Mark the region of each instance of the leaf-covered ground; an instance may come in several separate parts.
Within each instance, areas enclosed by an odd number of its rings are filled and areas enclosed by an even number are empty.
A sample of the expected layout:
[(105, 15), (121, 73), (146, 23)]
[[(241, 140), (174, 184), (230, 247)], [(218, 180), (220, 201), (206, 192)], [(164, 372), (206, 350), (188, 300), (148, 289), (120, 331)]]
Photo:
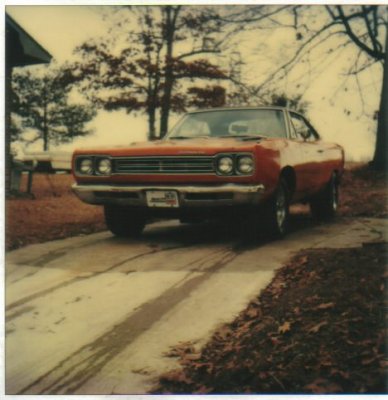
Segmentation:
[[(84, 234), (92, 233), (106, 229), (101, 208), (82, 203), (71, 191), (71, 186), (74, 181), (71, 175), (65, 174), (50, 175), (35, 173), (33, 179), (32, 196), (15, 196), (6, 200), (5, 209), (5, 250), (12, 250), (29, 244), (38, 243)], [(22, 191), (26, 186), (26, 176), (23, 176)]]
[(356, 164), (347, 166), (342, 179), (340, 190), (340, 204), (339, 215), (346, 216), (386, 217), (388, 216), (388, 174), (384, 172), (374, 172), (367, 167)]
[(178, 356), (183, 369), (171, 372), (162, 377), (154, 393), (207, 393), (211, 394), (262, 393), (290, 394), (295, 393), (383, 393), (387, 392), (386, 327), (387, 272), (386, 268), (387, 252), (386, 244), (378, 243), (360, 248), (331, 250), (325, 249), (305, 250), (279, 271), (270, 285), (230, 324), (219, 329), (201, 353), (196, 353), (190, 342), (172, 350), (170, 356)]

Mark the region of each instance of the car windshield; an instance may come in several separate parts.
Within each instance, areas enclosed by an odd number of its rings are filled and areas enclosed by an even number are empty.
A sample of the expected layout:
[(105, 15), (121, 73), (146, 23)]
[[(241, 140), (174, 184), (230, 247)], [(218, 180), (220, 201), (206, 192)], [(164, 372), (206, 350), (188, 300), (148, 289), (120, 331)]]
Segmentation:
[(254, 138), (261, 137), (286, 138), (286, 131), (283, 111), (272, 109), (245, 109), (243, 110), (223, 110), (199, 112), (188, 114), (173, 128), (167, 138), (170, 139), (186, 139), (202, 137), (229, 137)]

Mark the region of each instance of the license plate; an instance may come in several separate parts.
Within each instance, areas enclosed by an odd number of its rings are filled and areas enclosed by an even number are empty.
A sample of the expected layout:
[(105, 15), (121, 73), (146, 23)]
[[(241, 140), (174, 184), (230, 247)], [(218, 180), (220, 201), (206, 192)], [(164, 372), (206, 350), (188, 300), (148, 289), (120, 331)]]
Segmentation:
[(179, 207), (178, 195), (176, 191), (156, 190), (154, 191), (146, 191), (146, 198), (148, 207)]

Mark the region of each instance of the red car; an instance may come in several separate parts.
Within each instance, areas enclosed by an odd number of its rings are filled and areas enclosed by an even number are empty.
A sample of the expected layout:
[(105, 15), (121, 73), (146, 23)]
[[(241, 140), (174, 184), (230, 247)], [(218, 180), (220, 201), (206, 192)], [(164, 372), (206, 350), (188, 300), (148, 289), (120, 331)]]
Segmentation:
[(74, 151), (71, 168), (76, 182), (72, 189), (82, 201), (90, 204), (103, 205), (108, 228), (117, 236), (138, 236), (147, 222), (154, 218), (179, 218), (183, 223), (215, 217), (229, 218), (248, 222), (245, 226), (254, 232), (265, 229), (279, 238), (286, 233), (289, 220), (289, 205), (294, 202), (309, 202), (313, 216), (324, 219), (334, 216), (338, 205), (338, 188), (344, 165), (344, 152), (340, 145), (322, 142), (318, 134), (312, 126), (302, 115), (281, 107), (248, 107), (203, 110), (187, 113), (165, 138), (157, 141), (134, 144), (127, 147)]

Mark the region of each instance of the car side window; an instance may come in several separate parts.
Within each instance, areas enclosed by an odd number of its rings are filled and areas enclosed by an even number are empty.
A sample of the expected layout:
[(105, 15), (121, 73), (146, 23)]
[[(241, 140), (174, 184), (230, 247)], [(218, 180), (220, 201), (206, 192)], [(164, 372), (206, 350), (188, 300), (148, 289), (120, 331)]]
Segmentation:
[(317, 137), (313, 130), (306, 122), (302, 117), (297, 114), (292, 113), (290, 114), (291, 120), (291, 122), (295, 130), (297, 139), (307, 141), (314, 141), (318, 138)]
[[(191, 136), (202, 135), (206, 136), (210, 135), (210, 131), (209, 127), (207, 123), (198, 119), (193, 118), (189, 120), (187, 120), (180, 126), (179, 131), (179, 135), (190, 137)], [(195, 135), (193, 135), (193, 132), (195, 132)]]

